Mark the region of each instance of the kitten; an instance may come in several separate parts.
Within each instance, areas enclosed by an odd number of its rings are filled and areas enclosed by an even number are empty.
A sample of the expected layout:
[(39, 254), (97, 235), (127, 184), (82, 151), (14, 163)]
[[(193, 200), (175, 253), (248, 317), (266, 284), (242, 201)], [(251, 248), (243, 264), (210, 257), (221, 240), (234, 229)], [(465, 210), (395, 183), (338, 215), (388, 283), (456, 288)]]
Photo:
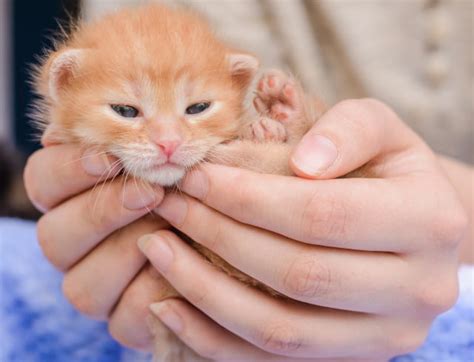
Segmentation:
[[(39, 98), (36, 118), (43, 127), (43, 142), (76, 143), (100, 148), (120, 159), (123, 171), (149, 183), (170, 186), (177, 185), (187, 171), (204, 161), (209, 161), (247, 168), (259, 172), (292, 175), (288, 165), (291, 148), (316, 120), (319, 107), (308, 101), (297, 82), (280, 71), (269, 71), (262, 76), (255, 90), (254, 108), (244, 106), (260, 62), (251, 55), (233, 50), (218, 40), (201, 17), (186, 10), (175, 10), (157, 5), (123, 10), (88, 24), (82, 24), (48, 56), (38, 68), (34, 83)], [(235, 269), (210, 251), (190, 241), (196, 249), (229, 274), (271, 293), (275, 292)], [(155, 357), (175, 360), (184, 348), (170, 335), (166, 335), (170, 340), (167, 346), (160, 345)], [(169, 296), (178, 296), (170, 286)], [(157, 334), (167, 333), (162, 329)], [(159, 329), (155, 321), (155, 331)]]

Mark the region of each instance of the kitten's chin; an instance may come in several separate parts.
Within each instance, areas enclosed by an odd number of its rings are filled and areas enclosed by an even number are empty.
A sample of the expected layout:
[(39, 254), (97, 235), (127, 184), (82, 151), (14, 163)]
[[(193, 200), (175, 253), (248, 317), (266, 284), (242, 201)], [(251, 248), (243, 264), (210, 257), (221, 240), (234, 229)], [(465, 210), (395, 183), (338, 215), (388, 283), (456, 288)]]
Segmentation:
[(139, 174), (135, 175), (142, 179), (151, 183), (166, 187), (175, 185), (184, 177), (185, 173), (185, 168), (181, 166), (173, 164), (166, 164), (160, 166), (144, 170)]

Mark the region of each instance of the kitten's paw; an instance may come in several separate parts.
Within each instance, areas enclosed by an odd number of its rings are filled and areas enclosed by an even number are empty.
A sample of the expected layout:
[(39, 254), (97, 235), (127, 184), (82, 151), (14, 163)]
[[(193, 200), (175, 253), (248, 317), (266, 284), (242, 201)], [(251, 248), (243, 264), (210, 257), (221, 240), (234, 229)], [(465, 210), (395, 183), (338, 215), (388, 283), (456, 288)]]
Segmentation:
[(261, 117), (255, 121), (250, 124), (245, 132), (244, 138), (260, 142), (270, 141), (279, 142), (285, 142), (287, 138), (287, 132), (285, 126), (279, 122), (273, 119), (265, 117)]
[(278, 70), (270, 70), (264, 74), (258, 83), (257, 88), (257, 94), (254, 100), (254, 106), (259, 113), (281, 122), (288, 122), (303, 114), (304, 95), (297, 83), (289, 76), (283, 72)]

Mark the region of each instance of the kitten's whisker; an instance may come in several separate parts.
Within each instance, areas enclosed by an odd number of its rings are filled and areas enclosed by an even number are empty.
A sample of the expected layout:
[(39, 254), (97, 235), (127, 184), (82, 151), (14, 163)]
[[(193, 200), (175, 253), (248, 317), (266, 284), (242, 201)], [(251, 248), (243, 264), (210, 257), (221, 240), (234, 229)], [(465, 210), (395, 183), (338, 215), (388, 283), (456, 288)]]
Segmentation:
[[(143, 196), (141, 190), (145, 189), (144, 188), (140, 189), (139, 184), (138, 186), (137, 178), (133, 176), (133, 174), (136, 172), (132, 172), (133, 181), (134, 183), (135, 188), (140, 196), (141, 201), (144, 201)], [(138, 165), (134, 164), (132, 170), (135, 171), (137, 167), (137, 166)], [(144, 185), (144, 184), (140, 178), (139, 180), (142, 185)], [(148, 193), (148, 190), (144, 190), (144, 191)], [(147, 209), (148, 211), (148, 208)]]
[(125, 177), (123, 183), (122, 192), (121, 207), (122, 205), (121, 210), (122, 210), (124, 206), (125, 190), (125, 186), (127, 182), (128, 178), (130, 175), (130, 171), (128, 168), (125, 173)]
[(107, 153), (107, 151), (105, 151), (95, 154), (86, 155), (76, 159), (71, 160), (62, 164), (61, 167), (64, 167), (72, 164), (83, 160), (89, 158), (97, 156), (100, 156)]
[[(94, 214), (99, 201), (100, 197), (103, 192), (104, 189), (109, 182), (106, 181), (110, 176), (114, 170), (117, 166), (121, 167), (120, 160), (117, 160), (112, 164), (113, 166), (109, 168), (108, 173), (107, 169), (98, 180), (96, 183), (96, 186), (101, 181), (101, 185), (96, 197), (94, 204), (92, 213)], [(107, 174), (104, 180), (102, 177), (104, 177), (103, 176), (107, 171)], [(105, 204), (102, 208), (102, 213), (104, 210)], [(114, 179), (116, 176), (115, 174)], [(94, 188), (95, 190), (95, 185)]]
[[(104, 182), (109, 178), (111, 173), (116, 171), (118, 171), (114, 169), (118, 166), (120, 166), (120, 160), (116, 160), (118, 161), (113, 162), (109, 169), (104, 171), (97, 180), (92, 189), (92, 191), (94, 191), (99, 183)], [(107, 173), (106, 177), (104, 179), (104, 175)], [(119, 169), (118, 172), (120, 171)]]
[[(134, 183), (137, 190), (140, 194), (141, 196), (141, 194), (139, 187), (139, 183), (141, 187), (142, 185), (142, 189), (146, 189), (144, 191), (149, 194), (153, 194), (153, 190), (151, 185), (147, 182), (140, 178), (134, 177)], [(132, 171), (132, 175), (136, 174), (136, 171), (140, 165), (139, 164), (138, 162), (134, 162), (131, 169)], [(147, 214), (152, 214), (153, 210), (151, 210), (146, 204), (145, 209), (147, 210)]]

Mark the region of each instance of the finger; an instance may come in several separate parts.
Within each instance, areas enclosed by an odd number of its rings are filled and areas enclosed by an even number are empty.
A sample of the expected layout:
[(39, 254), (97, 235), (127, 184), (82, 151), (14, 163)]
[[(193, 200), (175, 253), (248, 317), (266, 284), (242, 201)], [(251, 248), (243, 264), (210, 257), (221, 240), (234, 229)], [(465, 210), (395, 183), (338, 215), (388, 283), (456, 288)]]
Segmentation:
[(74, 307), (82, 313), (92, 318), (99, 319), (106, 319), (119, 299), (123, 291), (145, 264), (146, 259), (136, 246), (136, 240), (143, 235), (162, 228), (166, 228), (168, 224), (164, 221), (149, 217), (145, 217), (138, 220), (122, 229), (116, 231), (104, 240), (84, 258), (75, 265), (66, 273), (63, 283), (63, 290), (64, 294)]
[[(326, 309), (275, 298), (264, 294), (237, 281), (207, 262), (175, 235), (167, 231), (161, 231), (140, 239), (139, 246), (150, 261), (182, 296), (220, 325), (259, 348), (274, 354), (296, 357), (312, 357), (316, 358), (353, 356), (357, 357), (372, 356), (386, 352), (387, 337), (379, 332), (380, 325), (388, 324), (384, 317), (376, 318), (370, 315)], [(394, 335), (397, 331), (390, 331), (387, 325), (387, 336)]]
[(28, 160), (24, 173), (25, 186), (30, 198), (37, 208), (43, 211), (48, 210), (62, 201), (87, 189), (95, 185), (98, 181), (113, 177), (117, 175), (121, 168), (117, 160), (108, 155), (103, 151), (92, 149), (84, 151), (76, 145), (56, 145), (50, 147), (44, 148), (34, 153)]
[[(231, 360), (246, 361), (278, 361), (287, 362), (289, 358), (273, 354), (267, 353), (238, 337), (216, 323), (196, 308), (184, 301), (179, 299), (169, 299), (163, 302), (152, 304), (150, 307), (151, 311), (189, 347), (199, 355), (205, 358), (215, 361), (227, 361)], [(347, 359), (343, 358), (333, 359), (317, 359), (311, 358), (310, 361), (331, 362), (341, 362), (358, 361), (353, 358)], [(373, 359), (370, 360), (364, 359), (364, 362), (381, 362), (381, 359), (377, 360)], [(307, 361), (304, 358), (296, 361)]]
[[(185, 216), (180, 224), (172, 225), (195, 241), (216, 253), (233, 266), (266, 285), (293, 299), (316, 305), (361, 312), (380, 313), (405, 311), (406, 306), (399, 303), (399, 287), (407, 277), (407, 268), (404, 261), (398, 255), (386, 253), (361, 252), (307, 245), (260, 229), (243, 224), (223, 215), (191, 198), (174, 195), (168, 195), (157, 210), (164, 217), (180, 208), (186, 208)], [(408, 289), (418, 289), (418, 283), (404, 285)], [(361, 299), (361, 290), (365, 296)], [(379, 265), (384, 265), (382, 271)]]
[[(241, 222), (275, 232), (293, 239), (317, 245), (357, 250), (401, 252), (418, 250), (423, 247), (423, 241), (428, 239), (426, 233), (433, 219), (433, 210), (437, 209), (435, 198), (422, 203), (412, 201), (419, 199), (419, 195), (426, 192), (426, 184), (419, 185), (411, 180), (399, 179), (390, 180), (361, 178), (311, 181), (293, 177), (260, 174), (245, 170), (210, 164), (206, 164), (187, 175), (180, 189), (215, 209)], [(389, 215), (397, 215), (397, 217), (386, 217)], [(379, 236), (384, 235), (383, 241)]]
[(176, 299), (169, 299), (163, 302), (152, 304), (150, 307), (151, 311), (189, 347), (200, 356), (215, 361), (235, 360), (244, 361), (260, 361), (264, 360), (279, 361), (288, 361), (280, 356), (270, 354), (261, 350), (226, 330), (190, 304), (182, 300)]
[(392, 152), (405, 150), (420, 142), (416, 135), (398, 119), (395, 113), (382, 103), (371, 99), (343, 101), (326, 112), (303, 138), (296, 148), (290, 160), (290, 164), (294, 172), (299, 176), (308, 178), (329, 179), (339, 177), (357, 169), (378, 156)]
[(44, 215), (39, 221), (37, 227), (38, 238), (43, 252), (53, 265), (62, 270), (68, 269), (92, 249), (107, 236), (116, 230), (136, 220), (147, 213), (159, 203), (163, 196), (162, 188), (140, 183), (133, 179), (125, 181), (121, 178), (95, 188), (91, 191), (81, 194), (63, 203)]
[(156, 270), (149, 265), (146, 265), (126, 289), (112, 313), (109, 322), (109, 331), (114, 339), (123, 345), (131, 348), (150, 351), (152, 349), (153, 337), (147, 325), (147, 320), (150, 314), (148, 306), (153, 303), (163, 300), (171, 295), (176, 296), (175, 292), (171, 293), (171, 288), (166, 280), (158, 274)]

